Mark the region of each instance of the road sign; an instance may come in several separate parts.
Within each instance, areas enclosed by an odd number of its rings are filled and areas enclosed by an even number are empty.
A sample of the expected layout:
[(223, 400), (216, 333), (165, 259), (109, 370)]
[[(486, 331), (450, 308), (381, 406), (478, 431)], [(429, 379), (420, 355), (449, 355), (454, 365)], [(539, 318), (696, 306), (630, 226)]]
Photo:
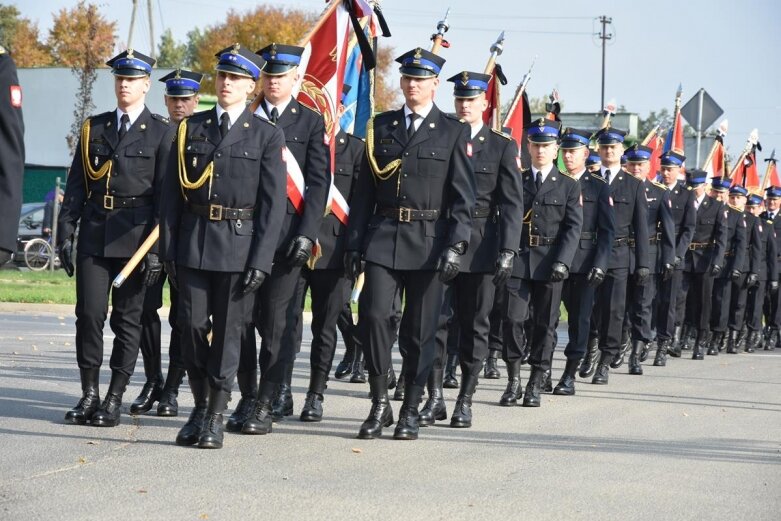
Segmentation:
[(709, 94), (704, 89), (700, 89), (681, 109), (681, 114), (692, 127), (696, 131), (701, 132), (710, 127), (723, 113), (723, 111)]

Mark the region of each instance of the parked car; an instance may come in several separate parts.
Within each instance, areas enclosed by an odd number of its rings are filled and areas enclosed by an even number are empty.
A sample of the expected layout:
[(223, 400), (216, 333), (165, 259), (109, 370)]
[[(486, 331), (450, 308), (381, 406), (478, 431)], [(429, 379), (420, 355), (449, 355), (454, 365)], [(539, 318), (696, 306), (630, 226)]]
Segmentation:
[(42, 202), (35, 202), (31, 203), (24, 203), (21, 210), (18, 228), (17, 243), (17, 247), (13, 257), (14, 262), (20, 264), (24, 264), (24, 250), (28, 241), (37, 238), (42, 237), (42, 233), (44, 214), (46, 203)]

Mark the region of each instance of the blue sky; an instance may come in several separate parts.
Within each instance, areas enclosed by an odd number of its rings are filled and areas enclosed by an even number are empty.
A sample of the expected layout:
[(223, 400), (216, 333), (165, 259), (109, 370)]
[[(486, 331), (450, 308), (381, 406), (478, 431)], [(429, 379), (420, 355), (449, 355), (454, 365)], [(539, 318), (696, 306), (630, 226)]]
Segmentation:
[[(447, 60), (442, 79), (464, 70), (482, 70), (489, 55), (489, 47), (501, 30), (506, 32), (505, 50), (500, 59), (510, 83), (503, 91), (509, 95), (522, 78), (533, 58), (538, 56), (528, 91), (531, 96), (542, 96), (557, 87), (566, 111), (588, 112), (600, 110), (601, 68), (601, 48), (594, 34), (600, 30), (596, 19), (601, 15), (611, 16), (613, 38), (607, 47), (606, 96), (642, 116), (666, 106), (671, 111), (677, 84), (682, 83), (684, 103), (703, 86), (724, 110), (729, 121), (728, 150), (737, 155), (752, 128), (758, 128), (763, 149), (760, 158), (766, 157), (774, 147), (781, 153), (781, 2), (770, 0), (711, 0), (599, 1), (524, 2), (516, 0), (382, 0), (382, 7), (394, 36), (380, 42), (394, 47), (398, 54), (417, 46), (427, 47), (437, 21), (451, 8), (447, 37), (452, 46), (441, 53)], [(183, 41), (188, 30), (221, 21), (228, 9), (249, 10), (261, 2), (249, 0), (153, 0), (153, 14), (156, 35), (170, 27), (176, 39)], [(44, 32), (51, 24), (51, 12), (77, 4), (77, 0), (0, 0), (4, 3), (14, 3), (24, 16), (37, 21)], [(120, 41), (127, 41), (132, 0), (95, 0), (107, 16), (118, 20)], [(133, 46), (143, 52), (149, 45), (145, 0), (140, 0)], [(324, 6), (324, 0), (290, 0), (274, 4), (320, 12)], [(451, 109), (450, 87), (442, 85), (436, 102), (445, 109)]]

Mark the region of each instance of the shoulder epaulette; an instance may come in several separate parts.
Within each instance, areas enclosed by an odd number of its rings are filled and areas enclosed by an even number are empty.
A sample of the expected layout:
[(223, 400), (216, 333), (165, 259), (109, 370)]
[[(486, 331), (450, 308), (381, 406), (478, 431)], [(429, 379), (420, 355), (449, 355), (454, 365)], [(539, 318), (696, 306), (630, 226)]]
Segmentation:
[(603, 177), (599, 175), (595, 175), (594, 173), (587, 172), (588, 176), (588, 178), (601, 181), (602, 183), (606, 183), (606, 181)]
[(170, 124), (170, 119), (167, 117), (159, 114), (153, 113), (151, 115), (153, 119), (155, 119), (161, 121), (166, 124)]
[(256, 113), (253, 113), (253, 116), (258, 119), (274, 127), (276, 126), (276, 125), (266, 118), (263, 117)]
[(667, 188), (666, 185), (663, 184), (656, 181), (651, 181), (651, 183), (659, 188), (665, 190), (666, 192)]
[(490, 131), (495, 134), (507, 140), (512, 140), (512, 137), (508, 135), (501, 131), (491, 128)]
[(561, 174), (575, 181), (577, 181), (577, 178), (576, 178), (572, 175), (567, 172), (561, 171), (559, 171)]
[(728, 207), (738, 212), (742, 213), (742, 212), (738, 207), (734, 206), (731, 204), (727, 204)]
[(461, 123), (465, 123), (467, 122), (460, 118), (459, 118), (456, 116), (445, 112), (441, 112), (442, 115), (448, 119), (455, 120)]
[(318, 116), (322, 116), (322, 113), (316, 109), (302, 103), (299, 103), (302, 108), (305, 108), (318, 115)]

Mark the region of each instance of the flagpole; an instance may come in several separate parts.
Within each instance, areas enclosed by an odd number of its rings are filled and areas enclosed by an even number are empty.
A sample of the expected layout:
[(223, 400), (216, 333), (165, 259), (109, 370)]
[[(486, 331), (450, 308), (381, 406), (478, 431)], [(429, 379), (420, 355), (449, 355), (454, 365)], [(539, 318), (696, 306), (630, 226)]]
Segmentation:
[(521, 83), (516, 90), (512, 103), (505, 115), (503, 125), (507, 123), (509, 116), (513, 113), (516, 108), (519, 101), (522, 97), (522, 95), (531, 77), (531, 73), (535, 64), (536, 60), (536, 56), (535, 56), (527, 72), (524, 76)]
[(446, 47), (449, 45), (444, 39), (444, 34), (449, 30), (448, 18), (450, 10), (448, 6), (444, 19), (438, 22), (437, 27), (437, 31), (431, 38), (433, 42), (432, 47), (430, 52), (434, 54), (438, 54), (440, 48), (444, 46)]
[(494, 70), (497, 57), (502, 54), (503, 50), (503, 45), (505, 37), (504, 31), (502, 31), (495, 42), (491, 45), (490, 50), (491, 54), (487, 63), (484, 70), (484, 74), (488, 75), (492, 74)]
[(652, 130), (648, 133), (641, 143), (642, 146), (647, 146), (650, 141), (657, 136), (658, 130), (659, 132), (660, 125), (657, 124)]

